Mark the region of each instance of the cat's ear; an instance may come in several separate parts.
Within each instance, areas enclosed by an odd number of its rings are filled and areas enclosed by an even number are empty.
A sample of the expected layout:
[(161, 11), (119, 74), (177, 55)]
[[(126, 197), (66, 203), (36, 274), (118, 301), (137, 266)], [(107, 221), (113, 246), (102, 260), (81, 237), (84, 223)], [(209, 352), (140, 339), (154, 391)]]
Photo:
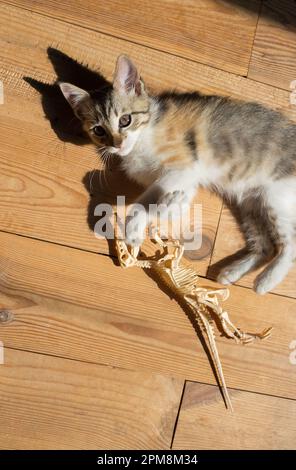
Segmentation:
[(90, 96), (88, 92), (76, 86), (69, 83), (63, 82), (59, 82), (58, 84), (64, 96), (69, 103), (73, 109), (74, 112), (77, 116), (79, 119), (81, 116), (81, 111), (86, 103), (90, 98)]
[(136, 67), (133, 63), (128, 57), (124, 55), (120, 55), (117, 60), (114, 76), (113, 84), (113, 88), (117, 91), (122, 94), (129, 94), (133, 92), (137, 95), (141, 95), (144, 91), (144, 84), (138, 72)]

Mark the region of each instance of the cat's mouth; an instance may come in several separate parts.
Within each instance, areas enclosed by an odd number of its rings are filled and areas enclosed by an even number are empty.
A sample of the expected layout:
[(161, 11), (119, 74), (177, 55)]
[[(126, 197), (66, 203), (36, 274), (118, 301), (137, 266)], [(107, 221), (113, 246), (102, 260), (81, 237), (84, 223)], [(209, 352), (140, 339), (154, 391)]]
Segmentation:
[(121, 145), (121, 147), (120, 148), (116, 147), (110, 147), (108, 148), (108, 152), (112, 154), (115, 154), (122, 157), (127, 156), (131, 151), (133, 147), (134, 146)]
[(108, 147), (107, 150), (109, 154), (119, 154), (119, 153), (121, 149), (116, 147)]
[(108, 149), (108, 153), (113, 155), (124, 156), (122, 152), (123, 152), (123, 149), (121, 148), (113, 147), (109, 147)]

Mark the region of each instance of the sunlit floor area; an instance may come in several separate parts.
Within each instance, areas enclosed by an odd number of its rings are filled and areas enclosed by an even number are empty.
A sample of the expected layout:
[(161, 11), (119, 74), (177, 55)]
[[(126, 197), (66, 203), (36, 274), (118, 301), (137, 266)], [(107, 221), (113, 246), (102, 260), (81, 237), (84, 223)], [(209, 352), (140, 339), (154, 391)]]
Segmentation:
[[(133, 2), (88, 0), (6, 0), (0, 2), (0, 78), (3, 83), (3, 101), (0, 108), (0, 339), (4, 358), (0, 368), (0, 449), (296, 449), (296, 269), (271, 293), (259, 297), (252, 288), (256, 273), (248, 274), (230, 288), (230, 297), (223, 305), (235, 323), (244, 331), (258, 331), (273, 326), (272, 337), (243, 346), (217, 333), (217, 344), (234, 411), (227, 410), (203, 344), (183, 309), (145, 270), (134, 268), (123, 270), (118, 266), (113, 244), (93, 235), (97, 219), (93, 210), (99, 202), (112, 202), (117, 194), (126, 194), (131, 201), (139, 189), (123, 177), (116, 164), (105, 170), (94, 147), (82, 135), (70, 108), (54, 83), (58, 79), (93, 88), (100, 87), (97, 71), (111, 81), (116, 57), (125, 52), (138, 66), (148, 88), (153, 91), (174, 89), (224, 95), (246, 100), (255, 100), (296, 119), (296, 109), (291, 82), (296, 79), (296, 7), (294, 2), (275, 0), (202, 0), (138, 0)], [(203, 240), (201, 249), (186, 254), (205, 285), (218, 286), (215, 277), (219, 262), (244, 247), (243, 238), (230, 211), (218, 196), (202, 189), (194, 201), (202, 204)]]

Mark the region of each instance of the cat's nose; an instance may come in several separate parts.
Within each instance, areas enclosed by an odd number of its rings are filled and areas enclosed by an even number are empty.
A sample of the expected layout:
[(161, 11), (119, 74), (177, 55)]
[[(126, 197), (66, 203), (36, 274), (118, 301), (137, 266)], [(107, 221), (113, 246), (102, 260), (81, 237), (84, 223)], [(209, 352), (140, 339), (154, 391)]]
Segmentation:
[(113, 136), (113, 146), (116, 148), (120, 149), (122, 145), (122, 141), (123, 141), (121, 137), (122, 136)]

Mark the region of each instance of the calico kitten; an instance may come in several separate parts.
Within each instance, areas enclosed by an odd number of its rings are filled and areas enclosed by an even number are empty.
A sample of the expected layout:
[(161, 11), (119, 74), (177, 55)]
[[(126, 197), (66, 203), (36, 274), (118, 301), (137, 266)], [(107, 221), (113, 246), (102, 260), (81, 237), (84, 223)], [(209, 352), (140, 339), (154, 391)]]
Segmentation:
[(197, 92), (189, 93), (166, 92), (156, 96), (149, 95), (135, 66), (127, 56), (120, 56), (117, 61), (113, 84), (97, 91), (89, 93), (68, 83), (60, 83), (61, 90), (76, 114), (81, 119), (84, 128), (98, 148), (119, 156), (124, 170), (130, 178), (141, 184), (146, 188), (137, 202), (143, 205), (143, 210), (128, 218), (127, 229), (127, 243), (140, 244), (147, 222), (148, 204), (163, 203), (168, 205), (190, 203), (199, 186), (211, 188), (236, 202), (246, 239), (246, 251), (242, 257), (222, 270), (217, 280), (223, 284), (233, 283), (274, 254), (273, 259), (255, 280), (254, 287), (257, 293), (263, 294), (275, 287), (287, 274), (295, 258), (296, 224), (295, 204), (296, 200), (296, 125), (281, 114), (255, 103), (246, 103), (220, 96), (204, 96)]

